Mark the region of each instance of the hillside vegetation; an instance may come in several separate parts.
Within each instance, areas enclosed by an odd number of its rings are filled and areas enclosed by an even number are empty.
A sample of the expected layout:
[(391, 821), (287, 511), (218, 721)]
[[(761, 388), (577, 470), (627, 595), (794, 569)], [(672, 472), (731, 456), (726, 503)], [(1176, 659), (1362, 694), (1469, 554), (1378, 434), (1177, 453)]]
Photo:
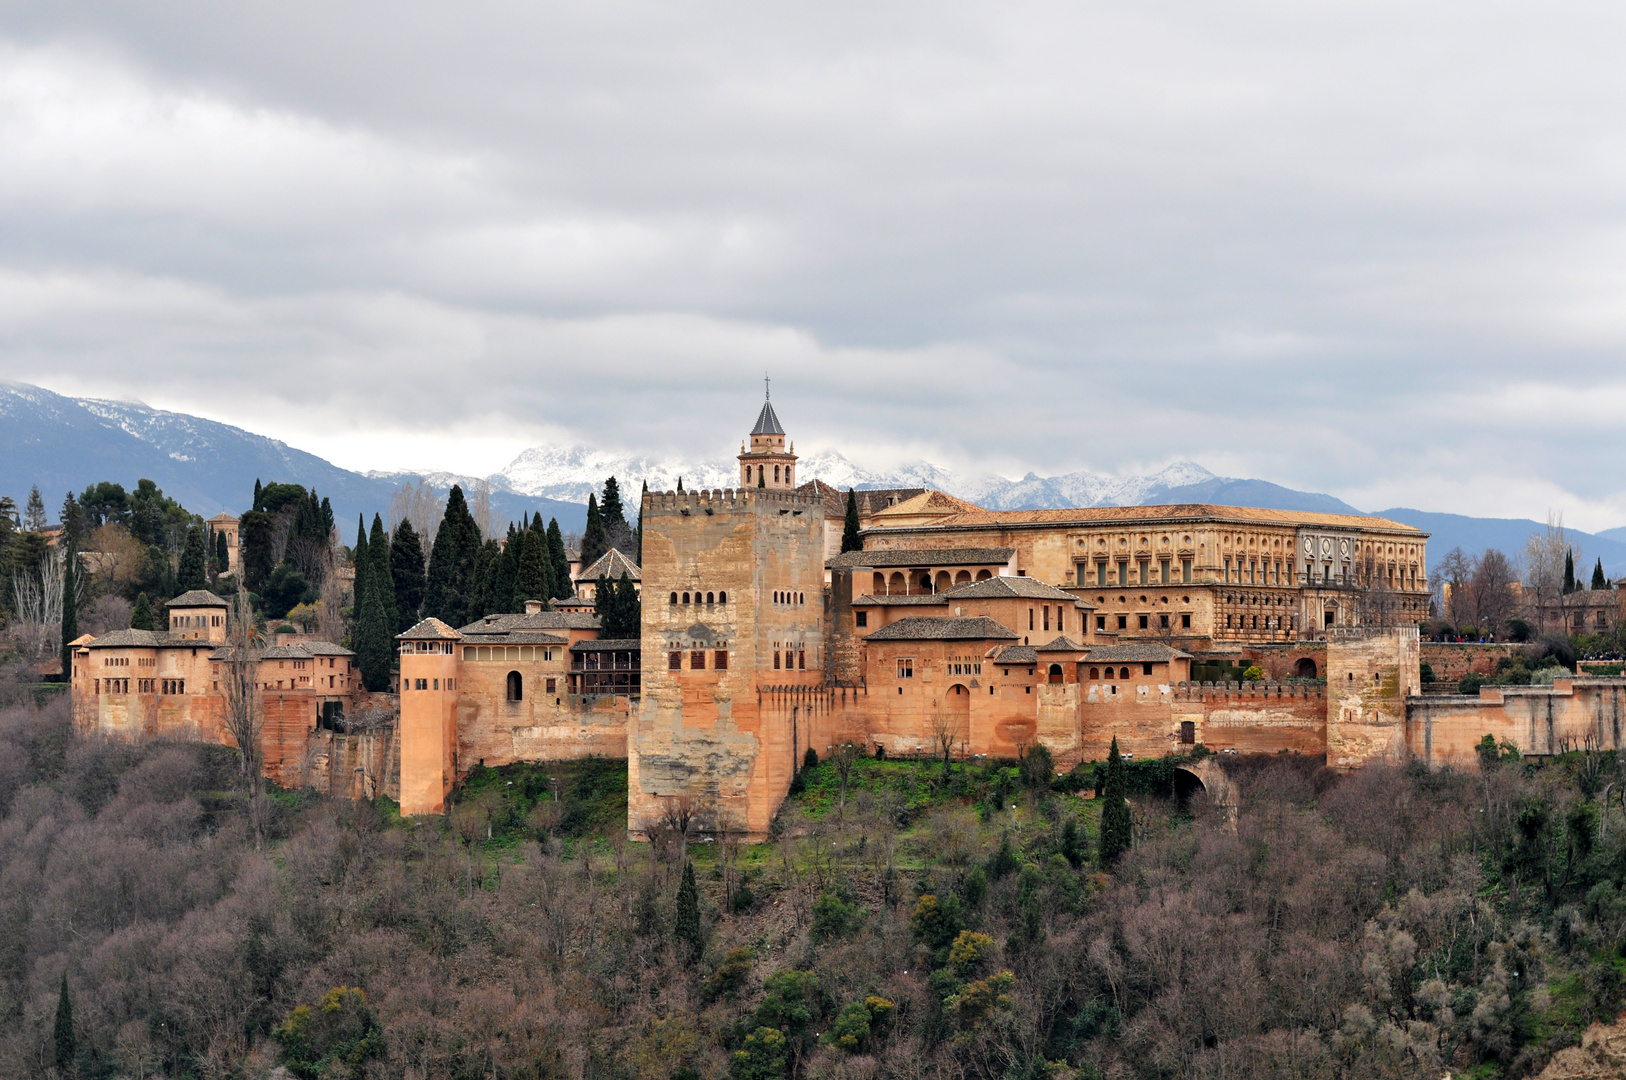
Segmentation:
[[(61, 699), (42, 704), (9, 687), (0, 723), (0, 1075), (295, 1077), (1341, 1077), (1525, 1075), (1620, 1006), (1626, 912), (1619, 766), (1613, 754), (1579, 754), (1541, 769), (1490, 752), (1484, 776), (1380, 768), (1338, 777), (1301, 758), (1234, 762), (1241, 812), (1232, 826), (1199, 795), (1184, 806), (1170, 796), (1168, 763), (1138, 763), (1130, 771), (1135, 845), (1112, 866), (1099, 866), (1094, 774), (1051, 779), (1040, 762), (984, 768), (858, 759), (845, 780), (832, 762), (807, 770), (771, 844), (685, 838), (657, 822), (651, 844), (624, 840), (625, 763), (602, 761), (478, 770), (446, 817), (403, 822), (391, 807), (279, 792), (267, 850), (257, 851), (224, 749), (74, 741)], [(65, 974), (71, 1020), (64, 1064), (60, 1014)]]

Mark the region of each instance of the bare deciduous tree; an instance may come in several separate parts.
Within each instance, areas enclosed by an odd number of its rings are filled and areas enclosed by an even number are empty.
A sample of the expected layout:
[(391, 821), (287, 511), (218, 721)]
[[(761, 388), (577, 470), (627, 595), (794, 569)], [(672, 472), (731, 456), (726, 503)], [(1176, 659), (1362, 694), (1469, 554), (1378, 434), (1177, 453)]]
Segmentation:
[(946, 783), (950, 776), (950, 767), (954, 745), (960, 736), (962, 723), (959, 715), (940, 710), (931, 716), (931, 728), (934, 741), (941, 754), (943, 762), (943, 777)]
[(258, 677), (259, 655), (264, 646), (264, 637), (258, 628), (247, 592), (239, 588), (228, 611), (227, 646), (222, 666), (221, 684), (227, 729), (239, 749), (241, 777), (249, 800), (249, 809), (255, 832), (257, 850), (263, 848), (265, 817), (261, 755), (261, 738), (263, 727), (263, 706)]
[(387, 515), (390, 532), (392, 536), (402, 520), (409, 520), (419, 537), (426, 556), (437, 534), (444, 512), (444, 500), (424, 481), (420, 480), (415, 484), (402, 484), (395, 492), (391, 499)]
[(1545, 532), (1531, 536), (1526, 543), (1524, 553), (1525, 583), (1531, 608), (1540, 631), (1545, 633), (1550, 612), (1556, 612), (1562, 592), (1564, 563), (1567, 553), (1575, 549), (1564, 527), (1562, 513), (1550, 513)]

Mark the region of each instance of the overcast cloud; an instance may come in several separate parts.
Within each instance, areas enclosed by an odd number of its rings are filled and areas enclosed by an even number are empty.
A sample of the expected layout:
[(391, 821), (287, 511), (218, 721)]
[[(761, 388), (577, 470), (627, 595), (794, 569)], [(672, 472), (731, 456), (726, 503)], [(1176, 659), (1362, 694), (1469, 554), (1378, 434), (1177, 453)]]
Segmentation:
[(279, 437), (350, 467), (497, 471), (523, 447), (547, 441), (725, 456), (753, 416), (764, 370), (800, 449), (834, 448), (867, 465), (923, 456), (964, 470), (1139, 472), (1177, 459), (1339, 496), (1355, 504), (1541, 518), (1552, 508), (1586, 529), (1626, 524), (1626, 363), (1626, 85), (1619, 58), (1626, 13), (1619, 5), (1197, 3), (995, 4), (165, 4), (7, 4), (0, 8), (0, 377), (200, 413)]

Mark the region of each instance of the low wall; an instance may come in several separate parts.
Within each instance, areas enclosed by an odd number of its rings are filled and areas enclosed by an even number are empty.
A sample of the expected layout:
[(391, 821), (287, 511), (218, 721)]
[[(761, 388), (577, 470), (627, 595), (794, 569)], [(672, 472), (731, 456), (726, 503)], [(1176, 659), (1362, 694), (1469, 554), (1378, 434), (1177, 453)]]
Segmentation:
[(1493, 644), (1429, 642), (1421, 642), (1420, 660), (1430, 665), (1437, 682), (1456, 682), (1468, 674), (1493, 675), (1498, 660), (1515, 655), (1523, 646), (1511, 643), (1497, 643)]
[(1485, 735), (1517, 747), (1522, 755), (1540, 757), (1592, 745), (1602, 749), (1621, 749), (1623, 720), (1626, 709), (1626, 678), (1602, 679), (1558, 679), (1552, 687), (1536, 686), (1483, 687), (1477, 696), (1430, 696), (1407, 701), (1406, 739), (1411, 755), (1434, 767), (1478, 768), (1477, 746)]

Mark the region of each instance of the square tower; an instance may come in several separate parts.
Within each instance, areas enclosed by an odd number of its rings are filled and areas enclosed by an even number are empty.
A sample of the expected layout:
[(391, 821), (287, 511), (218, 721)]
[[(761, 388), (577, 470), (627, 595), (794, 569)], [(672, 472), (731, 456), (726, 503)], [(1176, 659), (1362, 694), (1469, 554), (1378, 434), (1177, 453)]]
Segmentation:
[(825, 748), (823, 604), (823, 505), (816, 493), (755, 489), (649, 493), (643, 499), (643, 697), (629, 739), (629, 833), (643, 836), (672, 809), (683, 806), (703, 830), (729, 829), (764, 836), (808, 745)]

